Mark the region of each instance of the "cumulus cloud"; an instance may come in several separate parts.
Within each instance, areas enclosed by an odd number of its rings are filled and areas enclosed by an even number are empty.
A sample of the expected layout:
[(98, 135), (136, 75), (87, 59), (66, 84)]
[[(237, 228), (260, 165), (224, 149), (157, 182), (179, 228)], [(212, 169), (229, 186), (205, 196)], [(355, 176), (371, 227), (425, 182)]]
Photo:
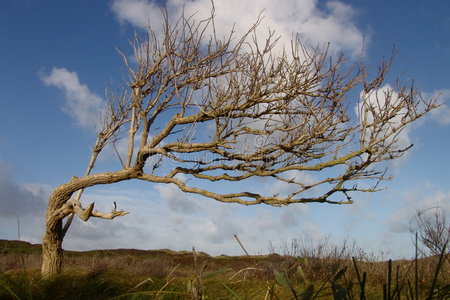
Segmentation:
[[(280, 1), (262, 0), (252, 0), (246, 1), (231, 0), (227, 1), (215, 1), (215, 29), (219, 37), (227, 37), (233, 28), (239, 35), (247, 32), (254, 24), (261, 12), (264, 18), (258, 32), (258, 37), (262, 43), (267, 36), (267, 29), (275, 30), (276, 34), (282, 37), (282, 43), (289, 47), (291, 38), (297, 34), (309, 44), (314, 46), (319, 45), (323, 46), (330, 42), (332, 51), (344, 51), (354, 56), (360, 55), (363, 39), (363, 34), (356, 26), (354, 21), (355, 11), (351, 6), (335, 0), (326, 2), (324, 8), (319, 7), (317, 0), (284, 0)], [(116, 0), (112, 2), (111, 8), (121, 23), (129, 23), (136, 27), (145, 28), (150, 24), (157, 33), (161, 31), (161, 8), (156, 1), (142, 0)], [(183, 12), (188, 16), (195, 15), (196, 20), (201, 20), (210, 16), (211, 10), (211, 0), (196, 0), (192, 1), (168, 0), (165, 7), (169, 15), (176, 17)]]
[[(128, 22), (138, 27), (142, 28), (146, 28), (150, 24), (160, 26), (162, 18), (161, 17), (162, 9), (156, 3), (143, 0), (115, 0), (111, 6), (111, 10), (115, 13), (118, 20), (122, 23)], [(161, 30), (163, 28), (158, 26), (157, 30)]]
[[(361, 123), (372, 124), (376, 115), (381, 114), (384, 110), (388, 110), (399, 104), (400, 99), (398, 97), (398, 93), (396, 93), (388, 83), (382, 87), (370, 93), (361, 92), (360, 96), (361, 100), (357, 105), (355, 109), (356, 113), (359, 117)], [(381, 136), (393, 133), (392, 129), (402, 125), (402, 119), (407, 113), (407, 108), (402, 108), (387, 122), (382, 127), (379, 134)], [(406, 126), (398, 135), (394, 135), (388, 138), (387, 142), (390, 143), (395, 139), (397, 139), (397, 147), (401, 149), (408, 147), (411, 143), (410, 135), (409, 134), (410, 128)]]
[(74, 119), (75, 122), (78, 126), (86, 128), (96, 128), (100, 125), (102, 113), (104, 112), (105, 104), (101, 97), (90, 91), (86, 85), (81, 83), (76, 72), (71, 72), (64, 68), (58, 68), (54, 67), (49, 74), (40, 71), (38, 74), (40, 78), (46, 85), (56, 87), (65, 93), (66, 101), (63, 107), (64, 112)]
[[(391, 110), (394, 106), (398, 105), (400, 100), (397, 94), (389, 84), (384, 85), (384, 86), (369, 93), (360, 92), (360, 100), (355, 107), (355, 113), (358, 117), (361, 124), (372, 124), (376, 115), (386, 110)], [(407, 113), (407, 108), (401, 108), (396, 114), (380, 127), (378, 126), (374, 129), (378, 136), (380, 137), (391, 134), (391, 136), (386, 139), (386, 143), (390, 144), (395, 141), (395, 149), (404, 149), (411, 145), (411, 126), (407, 126), (402, 129), (402, 131), (392, 134), (394, 129), (402, 125), (402, 119)], [(407, 152), (403, 157), (390, 162), (392, 166), (398, 168), (403, 163), (409, 152)], [(367, 131), (365, 139), (371, 134)]]

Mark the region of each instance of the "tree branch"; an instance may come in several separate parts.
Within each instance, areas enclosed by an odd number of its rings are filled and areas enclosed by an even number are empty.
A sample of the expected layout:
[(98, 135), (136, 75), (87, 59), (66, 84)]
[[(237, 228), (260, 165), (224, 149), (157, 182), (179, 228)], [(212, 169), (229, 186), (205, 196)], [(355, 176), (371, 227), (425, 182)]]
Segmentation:
[(102, 213), (94, 209), (95, 202), (90, 203), (88, 207), (84, 209), (81, 204), (76, 198), (73, 198), (67, 202), (67, 205), (71, 207), (74, 213), (78, 215), (79, 218), (83, 221), (87, 221), (90, 217), (94, 217), (106, 219), (113, 219), (118, 216), (123, 216), (127, 214), (129, 213), (127, 212), (122, 210), (116, 211), (117, 206), (115, 202), (114, 203), (114, 209), (109, 213)]

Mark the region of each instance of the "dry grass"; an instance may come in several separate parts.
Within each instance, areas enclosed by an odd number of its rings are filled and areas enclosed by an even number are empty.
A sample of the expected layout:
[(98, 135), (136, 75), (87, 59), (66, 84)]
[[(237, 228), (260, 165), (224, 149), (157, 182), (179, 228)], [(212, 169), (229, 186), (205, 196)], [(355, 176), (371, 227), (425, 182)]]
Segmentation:
[[(200, 295), (208, 295), (210, 299), (266, 299), (307, 299), (302, 298), (307, 288), (314, 287), (315, 298), (326, 299), (331, 298), (338, 299), (334, 293), (339, 289), (345, 290), (347, 299), (361, 299), (361, 289), (368, 299), (395, 299), (396, 292), (409, 299), (418, 299), (414, 296), (404, 296), (413, 293), (417, 282), (419, 299), (424, 299), (430, 289), (439, 261), (439, 256), (430, 257), (417, 260), (378, 261), (379, 257), (366, 254), (354, 245), (330, 246), (326, 240), (318, 245), (300, 243), (294, 240), (290, 244), (286, 243), (280, 251), (282, 255), (274, 253), (269, 255), (247, 256), (224, 256), (212, 257), (204, 253), (195, 253), (195, 260), (193, 252), (176, 252), (168, 250), (154, 250), (148, 251), (128, 249), (102, 250), (83, 252), (65, 251), (65, 272), (57, 281), (45, 282), (40, 279), (39, 272), (41, 260), (39, 246), (13, 241), (0, 241), (0, 272), (3, 277), (3, 282), (15, 281), (20, 287), (16, 290), (25, 291), (22, 269), (27, 271), (27, 275), (31, 280), (33, 299), (46, 298), (55, 286), (61, 293), (50, 295), (55, 299), (71, 293), (79, 294), (74, 287), (74, 283), (83, 287), (83, 294), (88, 290), (96, 296), (96, 289), (109, 297), (130, 293), (147, 293), (146, 299), (200, 299)], [(447, 254), (443, 259), (435, 286), (436, 290), (450, 285), (450, 258)], [(8, 294), (0, 288), (0, 298)], [(28, 296), (22, 294), (21, 299)]]

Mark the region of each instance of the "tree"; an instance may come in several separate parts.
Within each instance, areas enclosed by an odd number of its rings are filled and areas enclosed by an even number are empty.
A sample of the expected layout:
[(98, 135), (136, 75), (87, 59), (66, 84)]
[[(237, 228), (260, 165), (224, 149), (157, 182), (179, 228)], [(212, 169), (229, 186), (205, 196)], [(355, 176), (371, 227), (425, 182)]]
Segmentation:
[[(430, 251), (431, 255), (438, 256), (445, 252), (446, 248), (448, 253), (450, 253), (448, 249), (448, 244), (450, 240), (450, 225), (447, 220), (444, 209), (439, 206), (429, 208), (417, 211), (410, 226), (410, 231), (417, 236), (418, 241)], [(420, 246), (416, 244), (416, 248)]]
[[(92, 155), (84, 176), (76, 177), (54, 189), (49, 198), (43, 242), (42, 274), (47, 277), (59, 273), (62, 267), (62, 241), (74, 215), (86, 221), (91, 217), (111, 219), (128, 213), (115, 208), (111, 213), (102, 213), (94, 209), (94, 202), (84, 208), (80, 200), (83, 190), (88, 187), (134, 179), (156, 183), (173, 184), (183, 192), (196, 194), (219, 201), (246, 205), (265, 204), (275, 206), (313, 202), (336, 204), (352, 203), (351, 192), (374, 192), (379, 190), (378, 183), (386, 179), (383, 162), (400, 158), (410, 147), (401, 143), (402, 131), (410, 124), (435, 107), (435, 101), (424, 101), (412, 86), (382, 87), (391, 61), (382, 62), (374, 79), (369, 80), (363, 63), (348, 63), (343, 55), (332, 57), (326, 48), (310, 48), (297, 39), (293, 40), (288, 50), (280, 45), (274, 33), (269, 31), (263, 43), (258, 42), (256, 31), (260, 20), (244, 35), (238, 36), (232, 31), (228, 37), (220, 38), (215, 34), (213, 17), (199, 22), (183, 16), (172, 23), (166, 14), (162, 35), (149, 30), (146, 39), (136, 38), (132, 44), (136, 63), (129, 63), (126, 56), (121, 54), (130, 76), (129, 87), (131, 92), (109, 96), (109, 108), (92, 150)], [(105, 148), (125, 135), (129, 146), (123, 158), (118, 151), (121, 167), (117, 170), (92, 174), (92, 170), (98, 156)], [(255, 178), (264, 178), (289, 186), (288, 192), (280, 195), (262, 192), (247, 185), (245, 191), (239, 183), (250, 181)], [(207, 188), (204, 182), (226, 182), (238, 185), (235, 191), (223, 192), (219, 189)], [(361, 89), (359, 104), (349, 101), (350, 96), (358, 96), (356, 89)], [(350, 106), (358, 108), (355, 116)]]

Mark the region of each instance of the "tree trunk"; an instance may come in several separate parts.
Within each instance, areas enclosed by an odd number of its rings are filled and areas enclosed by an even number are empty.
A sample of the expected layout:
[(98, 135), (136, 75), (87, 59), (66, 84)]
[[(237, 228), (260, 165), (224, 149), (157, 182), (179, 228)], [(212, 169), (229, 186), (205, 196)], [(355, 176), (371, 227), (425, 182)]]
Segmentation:
[(42, 249), (43, 253), (42, 254), (43, 261), (41, 271), (43, 277), (48, 278), (61, 273), (62, 267), (63, 256), (62, 247), (63, 236), (62, 227), (62, 220), (51, 220), (47, 219), (46, 230), (43, 238)]
[[(62, 244), (65, 233), (63, 229), (63, 219), (71, 214), (76, 212), (73, 203), (67, 204), (74, 192), (98, 184), (108, 184), (130, 179), (132, 176), (136, 176), (134, 170), (131, 169), (121, 170), (122, 171), (89, 175), (79, 178), (74, 178), (70, 181), (57, 187), (50, 196), (47, 209), (45, 233), (43, 237), (42, 248), (42, 256), (43, 260), (42, 264), (41, 273), (44, 278), (48, 278), (61, 273), (63, 260)], [(102, 218), (110, 219), (127, 214), (127, 212), (113, 210), (111, 213), (103, 214), (97, 211), (92, 211), (93, 203), (88, 207), (89, 215)]]
[(42, 243), (42, 262), (41, 273), (44, 278), (49, 278), (61, 273), (63, 260), (62, 243), (64, 238), (63, 227), (63, 218), (69, 214), (68, 212), (61, 211), (61, 208), (70, 197), (73, 192), (67, 189), (62, 185), (55, 189), (50, 196), (47, 209), (46, 218), (45, 231)]

